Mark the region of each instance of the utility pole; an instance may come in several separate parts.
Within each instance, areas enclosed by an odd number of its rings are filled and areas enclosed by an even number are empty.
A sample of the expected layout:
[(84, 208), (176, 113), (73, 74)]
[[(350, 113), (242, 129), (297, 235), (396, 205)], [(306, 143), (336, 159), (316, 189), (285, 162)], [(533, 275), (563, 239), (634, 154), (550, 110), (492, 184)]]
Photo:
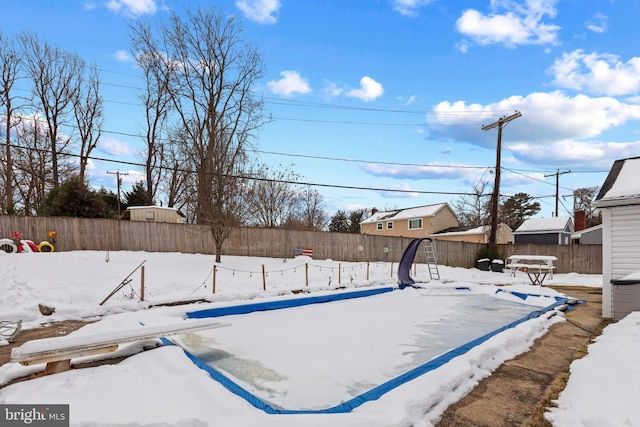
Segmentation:
[(491, 224), (489, 240), (490, 245), (496, 245), (496, 236), (498, 224), (499, 187), (500, 186), (501, 168), (501, 149), (502, 129), (504, 125), (521, 116), (520, 112), (516, 111), (515, 113), (507, 117), (502, 117), (497, 121), (489, 125), (483, 126), (482, 130), (486, 131), (498, 127), (496, 161), (493, 192), (491, 202)]
[[(559, 168), (556, 173), (547, 175), (544, 175), (544, 178), (556, 175), (556, 182), (555, 203), (555, 217), (558, 217), (559, 207), (559, 177), (560, 175), (570, 173), (571, 171), (569, 170), (561, 172), (560, 173)], [(574, 212), (575, 210), (575, 198), (574, 200)]]
[(121, 180), (120, 176), (122, 175), (125, 176), (129, 174), (127, 173), (120, 173), (119, 170), (115, 172), (111, 172), (107, 171), (107, 174), (115, 174), (117, 178), (117, 208), (118, 220), (120, 220), (121, 212), (120, 194)]

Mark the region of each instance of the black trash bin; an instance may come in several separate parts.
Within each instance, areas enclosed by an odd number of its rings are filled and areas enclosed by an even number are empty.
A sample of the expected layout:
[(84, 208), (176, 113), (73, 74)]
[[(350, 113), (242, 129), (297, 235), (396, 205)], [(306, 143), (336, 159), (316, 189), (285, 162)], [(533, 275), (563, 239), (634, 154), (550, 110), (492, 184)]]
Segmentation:
[(481, 270), (485, 271), (489, 271), (490, 269), (490, 259), (486, 258), (484, 258), (476, 261), (475, 268)]
[(491, 263), (491, 271), (496, 272), (500, 272), (502, 273), (504, 269), (504, 261), (500, 259), (493, 259)]

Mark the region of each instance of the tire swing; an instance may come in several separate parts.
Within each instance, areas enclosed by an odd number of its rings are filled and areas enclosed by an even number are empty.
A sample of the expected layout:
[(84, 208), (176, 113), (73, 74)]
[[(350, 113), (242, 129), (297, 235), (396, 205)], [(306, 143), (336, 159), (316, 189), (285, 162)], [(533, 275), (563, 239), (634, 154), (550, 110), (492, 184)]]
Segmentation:
[(0, 239), (0, 251), (3, 251), (7, 253), (17, 253), (18, 249), (13, 240), (6, 238), (2, 238), (4, 239)]
[(42, 241), (38, 246), (37, 248), (39, 252), (54, 252), (54, 247), (50, 242), (46, 241)]

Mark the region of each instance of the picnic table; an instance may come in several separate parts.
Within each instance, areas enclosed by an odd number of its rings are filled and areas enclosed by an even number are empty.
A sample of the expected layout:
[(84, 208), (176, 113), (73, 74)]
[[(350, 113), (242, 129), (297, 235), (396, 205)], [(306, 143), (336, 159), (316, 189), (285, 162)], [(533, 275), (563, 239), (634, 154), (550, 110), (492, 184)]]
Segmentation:
[(537, 285), (542, 285), (547, 276), (553, 279), (553, 271), (555, 268), (554, 262), (557, 261), (557, 257), (553, 256), (537, 255), (511, 255), (507, 259), (506, 269), (511, 270), (511, 275), (514, 277), (517, 271), (523, 271), (527, 274), (532, 284)]

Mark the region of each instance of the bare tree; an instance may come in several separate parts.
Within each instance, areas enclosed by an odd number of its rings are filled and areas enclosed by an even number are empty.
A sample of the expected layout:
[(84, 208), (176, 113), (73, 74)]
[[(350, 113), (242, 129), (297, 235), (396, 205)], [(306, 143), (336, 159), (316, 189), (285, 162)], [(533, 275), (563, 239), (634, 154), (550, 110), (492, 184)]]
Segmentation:
[(232, 228), (241, 223), (245, 204), (242, 199), (244, 188), (243, 177), (248, 164), (247, 149), (254, 132), (264, 123), (263, 101), (255, 97), (254, 86), (265, 70), (259, 52), (240, 37), (241, 30), (234, 17), (228, 17), (214, 8), (206, 10), (201, 8), (194, 12), (186, 10), (184, 21), (177, 13), (172, 13), (168, 22), (163, 22), (154, 34), (153, 29), (141, 23), (131, 27), (134, 47), (137, 55), (150, 56), (159, 61), (153, 74), (167, 80), (175, 114), (182, 127), (196, 174), (197, 201), (195, 209), (196, 222), (209, 225), (216, 247), (216, 262), (220, 261), (222, 246)]
[(300, 194), (294, 183), (300, 179), (300, 175), (288, 168), (283, 168), (272, 170), (266, 165), (262, 165), (251, 175), (254, 179), (248, 183), (247, 200), (248, 208), (249, 224), (262, 227), (274, 228), (282, 226), (295, 210), (299, 202)]
[(16, 145), (21, 148), (15, 152), (14, 165), (16, 170), (15, 179), (20, 208), (17, 212), (26, 215), (35, 215), (43, 204), (47, 194), (52, 189), (51, 176), (51, 155), (48, 134), (40, 119), (35, 114), (31, 117), (25, 117), (23, 121), (14, 128)]
[(577, 211), (581, 210), (585, 212), (587, 226), (590, 227), (601, 223), (601, 218), (595, 217), (594, 214), (594, 209), (593, 202), (600, 187), (595, 186), (593, 187), (588, 187), (575, 189), (573, 193), (575, 207), (573, 208)]
[(5, 136), (4, 141), (5, 146), (0, 159), (0, 169), (2, 172), (4, 196), (0, 198), (0, 213), (6, 213), (10, 215), (15, 213), (14, 176), (13, 171), (12, 140), (11, 136), (12, 128), (19, 122), (19, 115), (15, 114), (19, 107), (16, 103), (17, 98), (13, 90), (13, 86), (18, 76), (21, 65), (21, 58), (15, 47), (14, 40), (6, 38), (0, 31), (0, 104), (3, 108), (3, 112)]
[(473, 188), (472, 195), (468, 195), (462, 196), (453, 202), (453, 208), (461, 225), (475, 226), (482, 225), (486, 225), (490, 215), (489, 199), (485, 197), (484, 193), (489, 181), (478, 181)]
[(300, 196), (298, 207), (297, 217), (305, 229), (311, 231), (321, 231), (325, 229), (329, 223), (329, 219), (326, 211), (326, 207), (322, 195), (316, 190), (309, 186), (305, 187)]
[(196, 199), (194, 190), (196, 182), (194, 175), (190, 171), (191, 162), (189, 156), (185, 149), (187, 145), (184, 139), (184, 132), (177, 130), (170, 135), (168, 143), (160, 145), (160, 157), (164, 165), (162, 174), (163, 178), (159, 183), (160, 189), (167, 197), (167, 202), (169, 207), (175, 207), (185, 212), (188, 222), (194, 222), (195, 218), (195, 203)]
[(166, 139), (167, 118), (172, 106), (172, 99), (170, 89), (170, 83), (176, 70), (170, 68), (165, 70), (163, 66), (172, 67), (178, 66), (170, 62), (163, 63), (164, 54), (147, 48), (152, 43), (153, 35), (151, 28), (145, 25), (139, 25), (136, 30), (138, 35), (132, 40), (134, 44), (133, 48), (134, 52), (139, 52), (136, 56), (137, 64), (143, 71), (145, 79), (145, 86), (140, 96), (145, 111), (146, 127), (145, 131), (146, 155), (144, 160), (147, 192), (149, 199), (146, 204), (153, 205), (158, 189), (159, 183), (162, 179), (164, 170), (162, 166), (165, 146), (162, 139)]
[(97, 67), (93, 66), (87, 79), (80, 79), (81, 90), (77, 91), (75, 98), (72, 99), (76, 121), (80, 138), (80, 149), (79, 158), (80, 164), (79, 175), (81, 182), (85, 182), (85, 175), (88, 162), (91, 152), (96, 147), (102, 132), (102, 127), (104, 123), (103, 108), (103, 102), (100, 92), (100, 77)]
[(67, 115), (71, 113), (72, 101), (78, 97), (81, 77), (84, 73), (85, 63), (78, 55), (63, 51), (58, 48), (47, 43), (41, 43), (35, 34), (25, 32), (21, 37), (22, 47), (27, 73), (33, 84), (32, 88), (36, 109), (45, 121), (50, 147), (52, 166), (52, 176), (54, 188), (60, 184), (60, 164), (59, 157), (71, 140), (70, 136), (64, 136), (61, 130), (61, 125), (65, 122)]

